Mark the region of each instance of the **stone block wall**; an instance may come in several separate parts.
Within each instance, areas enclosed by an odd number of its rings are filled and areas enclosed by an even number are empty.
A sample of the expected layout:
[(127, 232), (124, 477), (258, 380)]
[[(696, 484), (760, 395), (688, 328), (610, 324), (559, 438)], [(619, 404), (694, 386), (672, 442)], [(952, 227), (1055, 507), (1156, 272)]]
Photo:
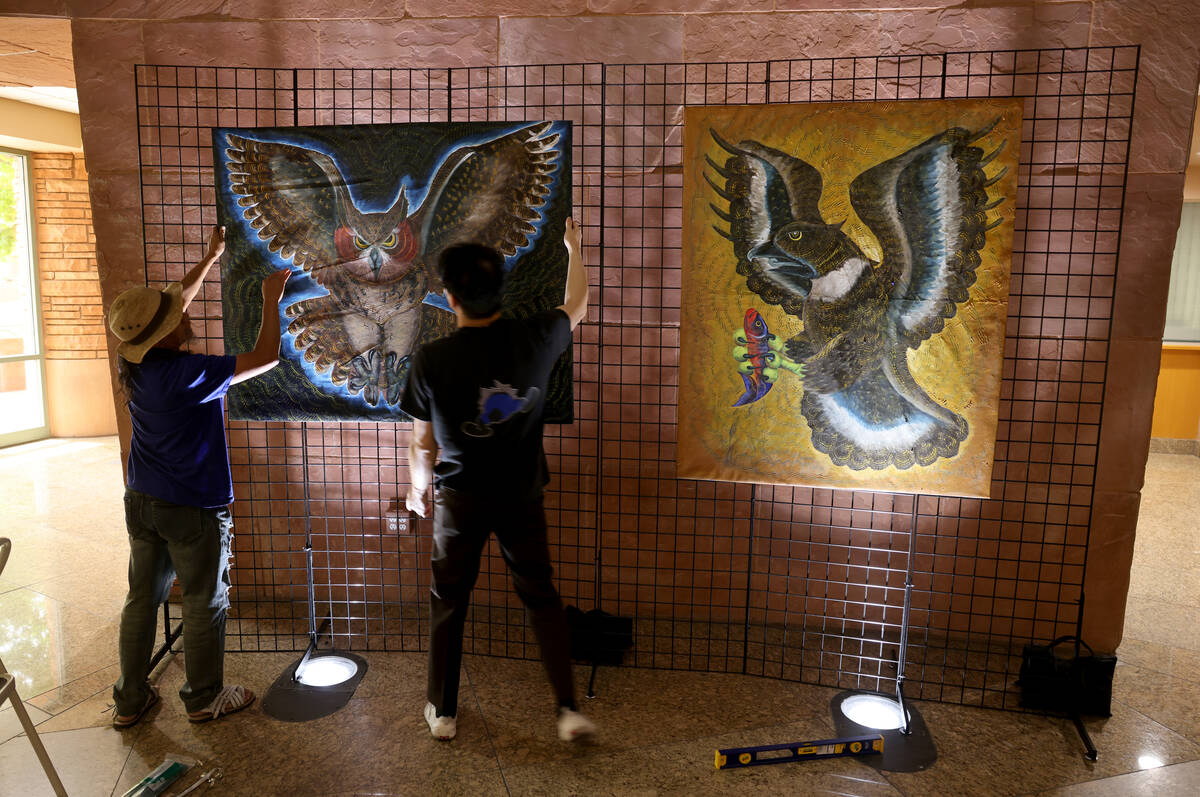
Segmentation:
[[(1022, 2), (1018, 0), (894, 0), (518, 0), (410, 0), (405, 4), (375, 0), (348, 7), (332, 0), (304, 0), (285, 4), (264, 0), (143, 0), (102, 4), (59, 0), (50, 13), (72, 16), (76, 71), (104, 300), (143, 280), (133, 64), (311, 67), (451, 66), (598, 61), (613, 63), (861, 56), (960, 49), (1046, 48), (1142, 44), (1117, 284), (1087, 571), (1084, 634), (1097, 650), (1111, 651), (1119, 644), (1149, 433), (1173, 239), (1178, 221), (1200, 62), (1200, 27), (1192, 0)], [(44, 4), (27, 1), (6, 4), (12, 13), (47, 13)], [(194, 262), (204, 247), (199, 237), (178, 255), (180, 262)], [(204, 288), (215, 299), (219, 287)]]
[(90, 199), (84, 156), (72, 153), (33, 154), (31, 161), (45, 352), (47, 359), (108, 359)]
[(33, 153), (31, 167), (46, 367), (47, 402), (51, 435), (60, 437), (91, 436), (116, 433), (116, 419), (109, 378), (107, 345), (88, 178), (82, 153)]

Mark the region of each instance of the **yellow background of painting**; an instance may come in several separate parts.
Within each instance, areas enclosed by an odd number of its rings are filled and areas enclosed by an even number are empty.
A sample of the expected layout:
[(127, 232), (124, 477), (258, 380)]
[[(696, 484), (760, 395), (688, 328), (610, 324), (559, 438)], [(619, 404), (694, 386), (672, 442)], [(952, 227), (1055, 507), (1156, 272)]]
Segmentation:
[[(683, 477), (987, 497), (990, 489), (1008, 297), (1022, 110), (1021, 100), (925, 101), (687, 108), (685, 120), (684, 233), (678, 474)], [(704, 180), (705, 154), (722, 166), (729, 154), (710, 137), (710, 127), (732, 144), (749, 138), (809, 162), (823, 175), (820, 211), (826, 223), (846, 222), (843, 229), (873, 261), (883, 257), (875, 237), (853, 211), (848, 194), (850, 182), (860, 173), (953, 126), (981, 130), (997, 120), (995, 128), (975, 144), (989, 152), (1004, 142), (1004, 149), (985, 169), (991, 177), (1007, 166), (1007, 175), (988, 188), (990, 199), (1006, 199), (988, 215), (1003, 222), (989, 233), (969, 298), (941, 332), (907, 355), (914, 378), (934, 400), (966, 418), (971, 432), (956, 456), (925, 467), (857, 471), (838, 466), (812, 446), (809, 428), (801, 413), (802, 381), (786, 371), (764, 398), (744, 407), (731, 406), (745, 390), (732, 355), (734, 330), (742, 330), (744, 311), (752, 306), (762, 314), (770, 331), (784, 341), (802, 330), (801, 320), (753, 294), (737, 271), (731, 243), (713, 230), (713, 223), (728, 228), (708, 206), (723, 202)], [(725, 180), (709, 170), (718, 186)]]

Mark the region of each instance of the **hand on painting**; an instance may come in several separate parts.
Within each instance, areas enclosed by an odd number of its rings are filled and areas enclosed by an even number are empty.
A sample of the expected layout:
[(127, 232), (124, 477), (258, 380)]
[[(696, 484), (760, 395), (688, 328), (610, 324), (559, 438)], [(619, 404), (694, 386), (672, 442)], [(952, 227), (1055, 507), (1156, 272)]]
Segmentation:
[(411, 486), (406, 497), (406, 508), (423, 518), (428, 517), (428, 505), (427, 490), (418, 492)]
[(274, 272), (264, 279), (262, 286), (262, 294), (265, 301), (277, 304), (281, 301), (285, 286), (291, 274), (290, 269), (283, 269)]
[(565, 224), (564, 243), (569, 252), (580, 250), (581, 246), (582, 230), (572, 217), (568, 217)]
[(206, 258), (212, 260), (219, 258), (225, 249), (225, 229), (222, 225), (213, 228), (208, 240)]

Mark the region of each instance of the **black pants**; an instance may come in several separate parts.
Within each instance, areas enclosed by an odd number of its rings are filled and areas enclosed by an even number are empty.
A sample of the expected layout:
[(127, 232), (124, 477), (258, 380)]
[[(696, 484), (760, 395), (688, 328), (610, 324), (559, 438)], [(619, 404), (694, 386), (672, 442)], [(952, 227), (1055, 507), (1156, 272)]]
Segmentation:
[(498, 503), (443, 489), (436, 493), (432, 558), (431, 619), (427, 696), (440, 716), (456, 716), (462, 651), (462, 636), (471, 593), (478, 574), (481, 554), (490, 533), (495, 532), (504, 558), (512, 574), (515, 590), (528, 611), (541, 649), (544, 666), (559, 705), (574, 706), (574, 690), (569, 654), (569, 633), (559, 595), (552, 583), (543, 502)]

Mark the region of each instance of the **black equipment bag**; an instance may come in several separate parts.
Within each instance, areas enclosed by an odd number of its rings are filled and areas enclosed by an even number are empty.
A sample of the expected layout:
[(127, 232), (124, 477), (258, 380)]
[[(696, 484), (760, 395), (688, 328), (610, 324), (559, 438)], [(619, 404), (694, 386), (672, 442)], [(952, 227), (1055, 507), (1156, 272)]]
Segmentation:
[(619, 665), (622, 661), (624, 652), (633, 645), (633, 618), (621, 617), (596, 609), (584, 612), (573, 606), (566, 606), (565, 613), (570, 632), (570, 651), (572, 658), (602, 665)]
[[(1111, 716), (1110, 704), (1116, 655), (1097, 656), (1086, 643), (1074, 636), (1062, 636), (1045, 645), (1031, 644), (1024, 645), (1018, 685), (1021, 689), (1020, 705), (1025, 708), (1104, 717)], [(1076, 654), (1068, 658), (1055, 656), (1055, 647), (1076, 640), (1088, 652), (1082, 653), (1076, 647)]]

